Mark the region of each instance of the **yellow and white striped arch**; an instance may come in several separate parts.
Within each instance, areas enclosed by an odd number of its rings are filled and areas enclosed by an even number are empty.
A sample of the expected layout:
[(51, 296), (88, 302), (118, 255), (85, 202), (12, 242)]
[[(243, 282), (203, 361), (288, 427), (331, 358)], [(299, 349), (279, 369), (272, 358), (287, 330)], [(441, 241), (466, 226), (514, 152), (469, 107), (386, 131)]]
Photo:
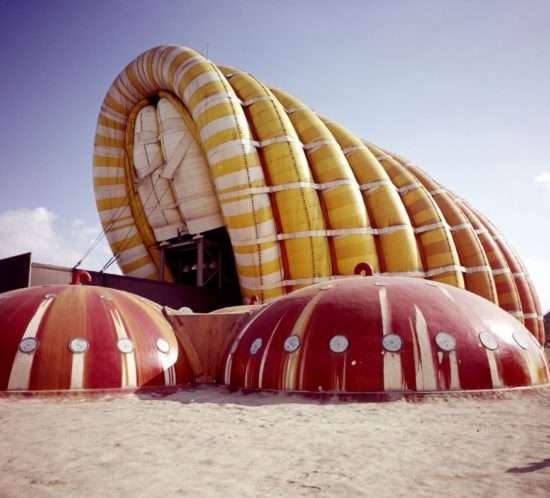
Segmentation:
[[(203, 213), (210, 218), (220, 216), (230, 236), (244, 301), (255, 295), (263, 302), (310, 284), (351, 274), (358, 263), (369, 262), (377, 274), (394, 274), (426, 278), (465, 288), (498, 304), (523, 322), (541, 341), (544, 333), (537, 295), (521, 262), (491, 224), (463, 201), (433, 181), (425, 173), (402, 158), (361, 139), (334, 122), (318, 115), (297, 99), (278, 89), (271, 89), (243, 71), (214, 64), (194, 50), (175, 46), (162, 46), (149, 50), (135, 59), (118, 76), (107, 93), (99, 116), (94, 149), (94, 181), (97, 205), (106, 234), (124, 274), (154, 279), (159, 277), (158, 227), (151, 227), (152, 214), (140, 194), (134, 161), (136, 122), (140, 111), (162, 96), (174, 103), (203, 156), (210, 181), (218, 200), (220, 213)], [(191, 171), (184, 155), (179, 163), (168, 157), (163, 158), (172, 176), (180, 168)], [(171, 209), (185, 204), (185, 188), (173, 193), (176, 204), (166, 205)]]

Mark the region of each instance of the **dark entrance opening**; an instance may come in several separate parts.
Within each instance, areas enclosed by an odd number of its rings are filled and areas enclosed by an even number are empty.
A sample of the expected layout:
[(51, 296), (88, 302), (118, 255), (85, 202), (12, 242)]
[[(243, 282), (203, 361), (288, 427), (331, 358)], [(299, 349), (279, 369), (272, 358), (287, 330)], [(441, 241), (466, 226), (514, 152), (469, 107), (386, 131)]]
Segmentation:
[(241, 304), (241, 297), (231, 243), (226, 229), (222, 227), (197, 235), (186, 234), (160, 245), (165, 265), (170, 269), (176, 283), (204, 288), (223, 295), (223, 300), (226, 306)]

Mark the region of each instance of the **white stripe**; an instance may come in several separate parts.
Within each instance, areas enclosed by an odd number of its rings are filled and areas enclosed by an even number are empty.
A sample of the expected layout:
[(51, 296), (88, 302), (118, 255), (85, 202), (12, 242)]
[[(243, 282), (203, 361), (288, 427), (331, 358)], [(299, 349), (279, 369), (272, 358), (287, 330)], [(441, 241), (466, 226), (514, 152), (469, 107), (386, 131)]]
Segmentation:
[(293, 143), (301, 147), (305, 147), (304, 146), (298, 137), (293, 136), (289, 135), (281, 135), (283, 136), (278, 136), (263, 140), (264, 141), (257, 142), (258, 147), (266, 147), (270, 145), (282, 143)]
[(118, 123), (126, 125), (127, 120), (127, 116), (116, 111), (111, 108), (106, 106), (106, 104), (102, 104), (100, 111), (100, 115)]
[[(121, 387), (137, 387), (137, 375), (135, 357), (135, 352), (129, 353), (120, 353), (123, 366), (121, 374)], [(128, 335), (117, 309), (112, 309), (110, 314), (114, 324), (118, 339), (123, 339), (128, 338)], [(127, 378), (125, 374), (125, 373), (127, 373)]]
[(486, 348), (486, 354), (488, 362), (490, 372), (491, 380), (493, 388), (502, 387), (502, 381), (499, 372), (498, 367), (494, 353), (495, 352)]
[(138, 99), (142, 98), (138, 91), (133, 85), (129, 79), (126, 71), (123, 71), (120, 75), (120, 79), (125, 88), (129, 89), (128, 90), (132, 95), (134, 99)]
[(193, 110), (192, 115), (195, 121), (198, 121), (199, 116), (204, 112), (210, 108), (214, 106), (222, 103), (226, 103), (235, 102), (240, 103), (241, 101), (234, 95), (226, 93), (219, 93), (208, 97), (200, 101)]
[(94, 148), (94, 154), (97, 155), (110, 157), (117, 158), (123, 158), (125, 153), (123, 147), (113, 147), (109, 146), (95, 145)]
[(113, 199), (111, 198), (125, 197), (127, 196), (127, 192), (125, 184), (117, 184), (115, 185), (105, 185), (95, 186), (94, 189), (96, 200)]
[(342, 149), (342, 152), (345, 154), (343, 155), (348, 155), (352, 153), (353, 152), (360, 150), (367, 150), (366, 146), (362, 145), (355, 145), (347, 147)]
[(240, 114), (231, 114), (214, 120), (207, 124), (201, 129), (200, 134), (202, 140), (205, 141), (217, 133), (230, 129), (239, 128), (248, 129), (248, 123), (245, 116)]
[(108, 92), (108, 96), (111, 98), (121, 106), (127, 111), (132, 108), (132, 102), (129, 102), (126, 97), (120, 92), (118, 88), (114, 87), (114, 82)]
[(247, 107), (259, 102), (263, 102), (267, 101), (276, 102), (276, 100), (273, 96), (269, 95), (264, 95), (266, 96), (261, 96), (255, 97), (245, 101), (242, 103), (243, 107)]
[(96, 135), (100, 135), (108, 138), (115, 139), (125, 139), (125, 134), (123, 130), (112, 128), (99, 124), (98, 124), (96, 128)]
[[(400, 354), (384, 351), (384, 363), (383, 367), (384, 385), (384, 391), (402, 390), (405, 388)], [(378, 291), (379, 297), (381, 318), (382, 322), (382, 333), (384, 336), (391, 333), (391, 318), (392, 318), (390, 306), (387, 296), (387, 289), (383, 287)]]
[(100, 221), (105, 225), (111, 224), (113, 220), (117, 220), (122, 218), (126, 218), (131, 216), (131, 212), (129, 207), (123, 207), (125, 206), (117, 208), (109, 209), (103, 211), (99, 211)]
[(315, 141), (307, 143), (308, 144), (303, 144), (304, 149), (307, 151), (314, 151), (324, 146), (329, 145), (338, 145), (337, 141), (333, 139), (320, 139)]
[(542, 318), (542, 316), (537, 314), (538, 313), (524, 313), (523, 316), (524, 319), (536, 319), (540, 317)]
[(214, 148), (207, 152), (207, 155), (210, 166), (213, 166), (227, 159), (255, 152), (255, 145), (254, 141), (246, 139), (236, 139), (238, 140), (229, 141)]
[(415, 333), (417, 339), (418, 357), (415, 353), (416, 387), (416, 391), (429, 391), (437, 389), (437, 384), (435, 371), (433, 361), (432, 349), (428, 332), (428, 327), (424, 316), (419, 308), (415, 304)]
[(176, 381), (175, 376), (174, 363), (170, 355), (165, 353), (159, 352), (159, 356), (164, 373), (165, 385), (175, 385)]
[(450, 226), (450, 230), (452, 231), (456, 231), (464, 229), (473, 229), (472, 225), (469, 223), (465, 223), (461, 224)]
[(442, 194), (447, 194), (447, 190), (443, 188), (439, 188), (434, 190), (433, 190), (429, 192), (432, 196), (434, 196)]
[(303, 189), (328, 190), (347, 185), (356, 186), (355, 181), (348, 179), (342, 179), (324, 183), (296, 182), (272, 186), (256, 187), (238, 190), (225, 193), (218, 196), (221, 201), (245, 195), (272, 193), (296, 189)]
[(148, 255), (149, 254), (143, 245), (139, 245), (123, 251), (118, 255), (117, 260), (120, 265), (127, 265), (132, 262)]
[(395, 186), (389, 179), (383, 179), (359, 185), (360, 190), (369, 192), (377, 189), (383, 186), (387, 186), (392, 188), (398, 192), (403, 193), (423, 187), (420, 183), (416, 182), (411, 183), (400, 187)]
[(130, 276), (140, 278), (144, 278), (156, 272), (156, 267), (153, 263), (149, 263), (149, 264), (134, 270), (133, 270), (127, 274)]
[(231, 239), (232, 245), (237, 246), (246, 246), (258, 244), (266, 242), (272, 242), (276, 240), (276, 234), (275, 236), (276, 229), (273, 217), (265, 221), (249, 227), (239, 228), (227, 228)]
[(511, 273), (511, 270), (508, 268), (497, 268), (499, 269), (494, 269), (492, 270), (492, 274), (496, 276), (496, 275), (509, 274)]
[[(222, 191), (226, 189), (242, 185), (248, 185), (250, 183), (264, 180), (263, 170), (262, 170), (261, 166), (255, 165), (238, 171), (217, 177), (214, 180), (217, 190)], [(233, 197), (233, 192), (218, 195), (221, 201), (224, 197), (223, 196)], [(239, 192), (246, 193), (246, 190), (240, 190)]]
[(135, 225), (130, 227), (126, 227), (108, 231), (107, 235), (109, 240), (111, 244), (125, 240), (130, 238), (134, 236), (137, 232)]
[[(183, 50), (180, 48), (176, 48), (168, 51), (168, 55), (162, 57), (162, 68), (161, 72), (164, 83), (168, 85), (172, 85), (172, 83), (169, 79), (169, 75), (170, 67), (172, 63), (180, 54), (184, 53), (188, 53), (188, 50)], [(159, 55), (159, 59), (160, 59), (164, 51)]]
[(216, 71), (212, 70), (201, 74), (194, 78), (187, 86), (183, 94), (183, 98), (186, 103), (190, 103), (189, 102), (194, 93), (202, 87), (211, 82), (222, 81), (219, 74)]
[(260, 260), (262, 264), (268, 263), (279, 258), (279, 249), (278, 245), (272, 245), (274, 246), (262, 250), (258, 252), (246, 253), (242, 253), (234, 252), (234, 257), (237, 265), (242, 266), (260, 266)]
[(94, 165), (93, 170), (93, 178), (121, 178), (125, 177), (125, 172), (124, 168), (108, 166)]
[(514, 317), (520, 319), (524, 318), (524, 316), (523, 312), (519, 311), (508, 311), (508, 315), (509, 314)]
[(70, 389), (82, 389), (84, 380), (84, 364), (85, 352), (83, 353), (72, 353), (71, 379), (70, 385)]
[(224, 381), (226, 385), (230, 385), (231, 381), (231, 369), (234, 352), (236, 351), (239, 345), (242, 338), (251, 326), (269, 307), (265, 306), (257, 312), (247, 324), (243, 327), (238, 335), (234, 340), (231, 346), (229, 355), (226, 362), (225, 369)]
[(384, 186), (388, 186), (396, 190), (397, 190), (394, 184), (389, 180), (388, 180), (382, 179), (384, 180), (381, 180), (370, 182), (366, 184), (361, 184), (359, 187), (361, 191), (366, 191), (368, 192), (376, 190), (381, 187)]
[(224, 202), (222, 205), (222, 211), (226, 217), (246, 214), (271, 206), (270, 198), (266, 195), (257, 195), (253, 197), (249, 197), (235, 201), (229, 202)]
[[(34, 358), (34, 353), (29, 354), (23, 353), (18, 349), (12, 364), (7, 389), (10, 390), (25, 390), (29, 388), (31, 371)], [(36, 338), (40, 325), (45, 314), (55, 297), (51, 296), (42, 300), (30, 320), (21, 339), (32, 338)]]
[(243, 287), (247, 289), (262, 290), (272, 289), (277, 288), (281, 286), (281, 275), (279, 271), (271, 273), (262, 275), (261, 278), (259, 276), (255, 277), (250, 277), (240, 276), (239, 281)]
[(414, 182), (398, 188), (396, 189), (401, 193), (406, 193), (412, 190), (423, 188), (423, 185), (417, 182)]
[(199, 56), (194, 56), (196, 57), (192, 57), (179, 66), (178, 67), (174, 75), (174, 88), (179, 89), (181, 81), (190, 69), (195, 65), (201, 62), (206, 62), (203, 58)]

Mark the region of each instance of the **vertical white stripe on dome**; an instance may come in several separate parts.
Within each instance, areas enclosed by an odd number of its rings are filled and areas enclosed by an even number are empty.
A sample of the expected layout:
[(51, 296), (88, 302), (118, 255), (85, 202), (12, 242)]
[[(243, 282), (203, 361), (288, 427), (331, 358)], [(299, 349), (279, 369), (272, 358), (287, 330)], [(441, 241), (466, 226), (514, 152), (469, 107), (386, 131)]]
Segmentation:
[(450, 382), (449, 389), (453, 390), (457, 390), (461, 388), (459, 374), (457, 356), (456, 351), (452, 351), (449, 353), (450, 373)]
[(428, 328), (426, 320), (420, 309), (415, 305), (415, 329), (413, 334), (416, 334), (418, 352), (415, 356), (416, 386), (416, 391), (428, 391), (437, 389), (437, 381), (433, 361), (432, 349), (428, 332)]
[[(134, 350), (130, 353), (120, 353), (122, 357), (122, 370), (121, 387), (137, 387), (137, 375), (135, 355)], [(112, 309), (110, 314), (117, 334), (117, 339), (129, 339), (128, 335), (118, 311), (116, 309)]]
[[(389, 391), (400, 390), (404, 389), (404, 382), (400, 352), (394, 352), (384, 351), (384, 363), (383, 367), (384, 385), (384, 390)], [(380, 287), (378, 293), (379, 297), (383, 336), (392, 333), (391, 328), (391, 312), (390, 303), (387, 297), (387, 287)]]
[(503, 386), (495, 356), (495, 354), (492, 350), (485, 348), (489, 367), (492, 385), (493, 388), (498, 388)]
[(159, 351), (159, 355), (162, 367), (163, 368), (164, 380), (165, 385), (175, 385), (176, 383), (174, 364), (172, 360), (170, 355)]
[[(25, 390), (29, 389), (31, 371), (35, 353), (23, 353), (18, 349), (12, 365), (7, 390)], [(52, 295), (43, 299), (29, 322), (21, 339), (36, 338), (40, 325), (45, 314), (55, 297)]]
[(84, 360), (86, 353), (72, 353), (71, 379), (70, 389), (82, 389), (84, 381)]

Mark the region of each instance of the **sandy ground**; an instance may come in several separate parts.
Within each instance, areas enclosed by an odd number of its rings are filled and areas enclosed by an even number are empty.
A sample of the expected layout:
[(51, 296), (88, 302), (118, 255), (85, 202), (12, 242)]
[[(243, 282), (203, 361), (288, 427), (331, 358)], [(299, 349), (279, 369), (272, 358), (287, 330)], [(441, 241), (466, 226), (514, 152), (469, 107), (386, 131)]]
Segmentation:
[(428, 400), (414, 403), (403, 401), (380, 403), (326, 403), (282, 395), (229, 393), (221, 387), (204, 387), (163, 397), (130, 395), (89, 400), (67, 399), (0, 399), (0, 497), (83, 496), (105, 497), (136, 496), (160, 497), (181, 496), (199, 497), (208, 496), (240, 497), (247, 496), (497, 496), (550, 496), (550, 389), (533, 396), (497, 400), (453, 398)]

